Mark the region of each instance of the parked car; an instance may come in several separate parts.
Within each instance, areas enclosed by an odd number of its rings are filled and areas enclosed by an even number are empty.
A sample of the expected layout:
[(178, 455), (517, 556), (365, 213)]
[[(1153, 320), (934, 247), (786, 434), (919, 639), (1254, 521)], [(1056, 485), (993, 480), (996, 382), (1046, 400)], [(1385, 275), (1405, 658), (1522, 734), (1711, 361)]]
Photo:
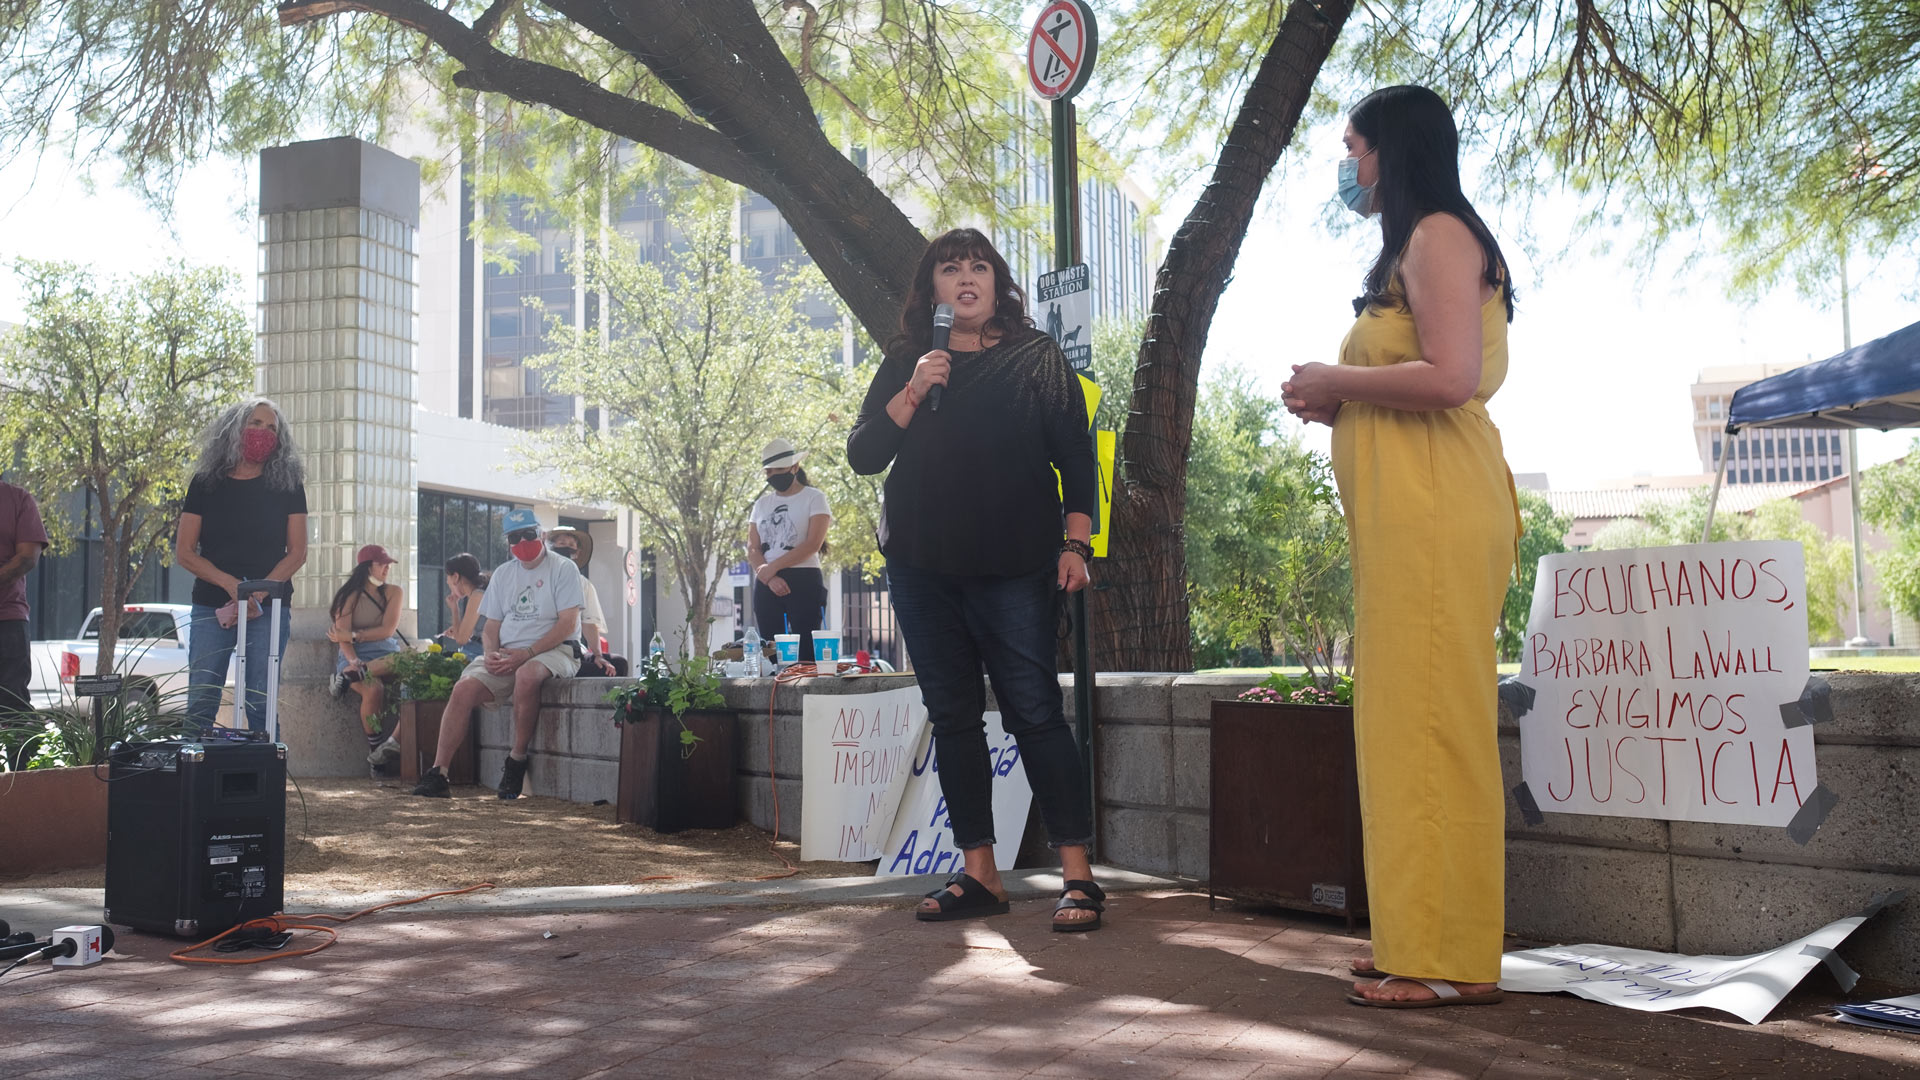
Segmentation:
[[(189, 646), (191, 634), (191, 606), (182, 604), (143, 604), (124, 607), (115, 654), (115, 670), (126, 676), (125, 687), (130, 699), (138, 692), (156, 701), (170, 698), (181, 702), (189, 680)], [(93, 674), (97, 662), (101, 609), (96, 607), (88, 614), (75, 641), (38, 641), (31, 644), (33, 671), (30, 687), (31, 704), (37, 709), (74, 706), (73, 682), (76, 676)]]

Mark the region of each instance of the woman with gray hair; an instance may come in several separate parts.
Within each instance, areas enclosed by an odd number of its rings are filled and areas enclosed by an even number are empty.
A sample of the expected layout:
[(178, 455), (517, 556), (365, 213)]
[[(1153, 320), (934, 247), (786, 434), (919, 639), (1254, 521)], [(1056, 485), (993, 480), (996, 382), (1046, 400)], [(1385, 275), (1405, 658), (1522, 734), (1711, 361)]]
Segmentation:
[[(302, 468), (289, 430), (276, 404), (257, 396), (225, 409), (207, 430), (177, 525), (175, 563), (194, 574), (188, 713), (190, 721), (201, 730), (213, 726), (237, 634), (238, 603), (249, 602), (247, 653), (261, 662), (248, 664), (245, 706), (249, 729), (264, 732), (269, 631), (261, 593), (242, 598), (236, 589), (241, 581), (265, 579), (288, 581), (306, 559), (306, 505)], [(290, 629), (290, 609), (282, 605), (279, 642), (283, 654)]]

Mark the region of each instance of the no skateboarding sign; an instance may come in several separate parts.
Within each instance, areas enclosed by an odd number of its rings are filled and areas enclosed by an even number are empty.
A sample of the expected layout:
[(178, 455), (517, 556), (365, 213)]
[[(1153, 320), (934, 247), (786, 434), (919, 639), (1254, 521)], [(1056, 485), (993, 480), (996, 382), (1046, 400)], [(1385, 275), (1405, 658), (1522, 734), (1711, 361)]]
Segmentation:
[(1028, 70), (1031, 87), (1042, 100), (1069, 99), (1084, 86), (1092, 70), (1097, 50), (1097, 29), (1091, 8), (1080, 0), (1052, 0), (1042, 11), (1031, 30), (1028, 46)]

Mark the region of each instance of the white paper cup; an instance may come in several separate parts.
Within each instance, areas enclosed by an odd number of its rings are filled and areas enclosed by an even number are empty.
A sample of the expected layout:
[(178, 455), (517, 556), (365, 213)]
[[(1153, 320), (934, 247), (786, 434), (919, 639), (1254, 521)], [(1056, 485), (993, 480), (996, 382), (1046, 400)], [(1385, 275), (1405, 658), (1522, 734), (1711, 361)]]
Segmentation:
[(782, 663), (798, 663), (800, 635), (789, 633), (775, 635), (774, 640), (777, 658)]
[(840, 653), (840, 636), (837, 632), (822, 630), (812, 633), (813, 648), (816, 663), (833, 663), (838, 661)]

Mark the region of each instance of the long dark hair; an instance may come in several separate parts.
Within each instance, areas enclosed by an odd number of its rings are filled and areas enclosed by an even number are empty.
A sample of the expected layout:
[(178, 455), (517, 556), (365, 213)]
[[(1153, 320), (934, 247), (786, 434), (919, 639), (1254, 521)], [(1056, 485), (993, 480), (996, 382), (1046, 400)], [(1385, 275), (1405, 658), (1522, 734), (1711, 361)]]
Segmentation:
[(370, 560), (358, 563), (347, 580), (334, 595), (329, 611), (330, 618), (337, 619), (350, 604), (357, 602), (357, 594), (363, 590), (370, 577), (374, 562)]
[(482, 571), (478, 559), (470, 553), (460, 553), (449, 559), (443, 565), (444, 574), (456, 576), (465, 581), (474, 588), (484, 590), (488, 587), (489, 575)]
[(899, 332), (886, 343), (887, 354), (923, 353), (932, 347), (933, 271), (940, 263), (976, 259), (986, 260), (993, 270), (995, 292), (994, 313), (982, 326), (982, 334), (1006, 340), (1017, 330), (1035, 326), (1026, 309), (1026, 293), (1014, 279), (1004, 259), (983, 232), (970, 228), (954, 228), (932, 240), (923, 254), (901, 312)]
[(1361, 100), (1348, 115), (1353, 129), (1366, 140), (1376, 157), (1377, 179), (1371, 202), (1382, 218), (1384, 245), (1364, 280), (1364, 294), (1356, 300), (1356, 315), (1366, 307), (1405, 302), (1389, 294), (1389, 283), (1417, 223), (1431, 213), (1449, 213), (1459, 218), (1479, 241), (1484, 253), (1483, 281), (1497, 289), (1503, 288), (1508, 321), (1513, 319), (1515, 297), (1507, 267), (1497, 241), (1462, 191), (1458, 163), (1458, 133), (1449, 107), (1434, 91), (1419, 85), (1399, 85), (1376, 90)]

